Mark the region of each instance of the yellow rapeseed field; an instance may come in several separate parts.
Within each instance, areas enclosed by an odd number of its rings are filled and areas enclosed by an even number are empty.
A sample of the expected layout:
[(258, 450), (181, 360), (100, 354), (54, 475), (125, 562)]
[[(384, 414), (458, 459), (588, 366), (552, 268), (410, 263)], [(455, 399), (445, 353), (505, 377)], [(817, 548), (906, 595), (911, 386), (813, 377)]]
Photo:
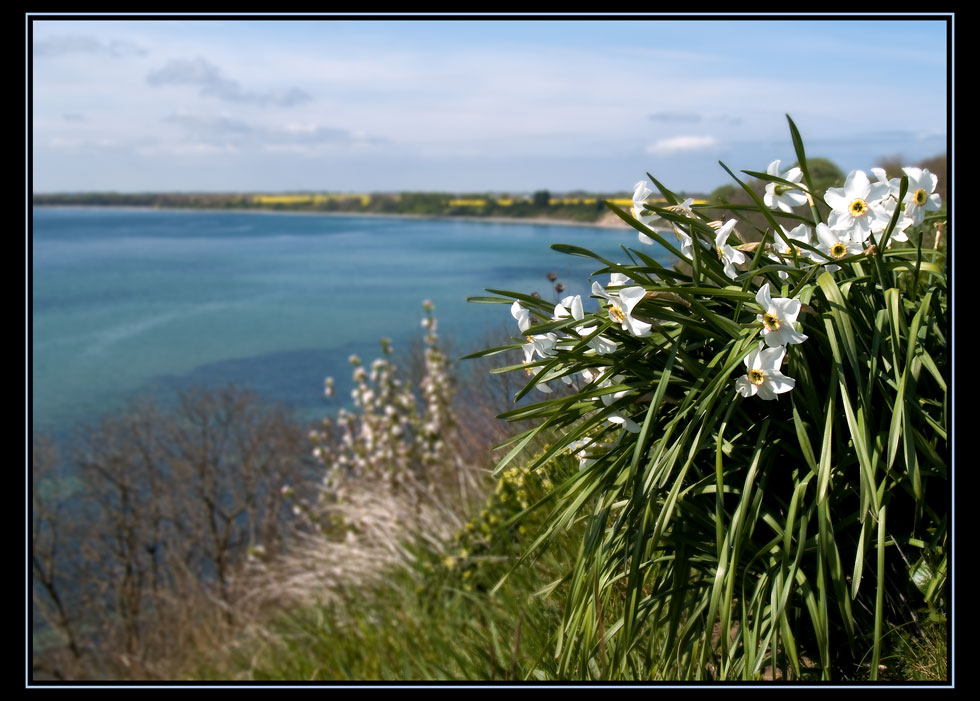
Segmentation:
[(342, 201), (355, 199), (360, 201), (361, 206), (367, 206), (370, 202), (371, 196), (367, 194), (321, 193), (315, 194), (258, 194), (253, 196), (253, 201), (260, 205), (276, 205), (321, 204), (331, 200)]

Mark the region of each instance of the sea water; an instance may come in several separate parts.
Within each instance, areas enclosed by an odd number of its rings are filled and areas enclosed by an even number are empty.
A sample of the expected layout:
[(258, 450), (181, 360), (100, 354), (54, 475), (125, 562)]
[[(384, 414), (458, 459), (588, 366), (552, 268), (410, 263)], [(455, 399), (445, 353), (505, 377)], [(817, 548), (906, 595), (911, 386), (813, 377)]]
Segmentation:
[[(398, 349), (421, 337), (422, 300), (433, 301), (441, 335), (451, 337), (457, 356), (482, 348), (489, 328), (518, 332), (508, 306), (466, 303), (467, 296), (487, 295), (485, 287), (539, 294), (550, 301), (559, 298), (545, 275), (555, 271), (567, 294), (581, 294), (591, 310), (589, 274), (603, 267), (598, 261), (554, 252), (548, 245), (558, 242), (580, 246), (615, 260), (626, 260), (620, 246), (639, 247), (632, 230), (536, 224), (252, 212), (90, 208), (34, 208), (32, 215), (31, 270), (31, 420), (35, 431), (58, 431), (122, 407), (130, 398), (147, 392), (166, 393), (187, 386), (236, 384), (253, 388), (263, 397), (309, 413), (323, 410), (323, 379), (350, 377), (349, 355), (358, 354), (367, 362), (380, 354), (378, 339), (389, 337)], [(666, 263), (667, 252), (642, 248)], [(608, 283), (606, 274), (593, 277)]]

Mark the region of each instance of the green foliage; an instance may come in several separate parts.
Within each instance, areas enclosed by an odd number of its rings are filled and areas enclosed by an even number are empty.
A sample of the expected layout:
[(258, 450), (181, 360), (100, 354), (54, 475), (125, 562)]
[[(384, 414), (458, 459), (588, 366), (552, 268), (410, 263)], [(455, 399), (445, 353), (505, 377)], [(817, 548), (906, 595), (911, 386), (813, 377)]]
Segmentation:
[(532, 198), (533, 205), (537, 208), (544, 208), (548, 206), (550, 202), (551, 195), (548, 190), (540, 190), (534, 192)]
[(424, 571), (441, 572), (441, 579), (457, 589), (467, 592), (477, 591), (488, 592), (522, 555), (530, 530), (540, 525), (540, 511), (535, 513), (536, 519), (528, 515), (530, 509), (552, 491), (555, 486), (547, 473), (561, 468), (554, 464), (535, 472), (530, 472), (523, 466), (518, 465), (505, 470), (497, 481), (494, 491), (488, 495), (484, 507), (456, 533), (453, 546), (447, 555), (426, 549), (419, 553)]
[(912, 622), (907, 626), (895, 628), (888, 640), (888, 654), (882, 657), (881, 678), (888, 680), (906, 680), (928, 682), (948, 681), (948, 627), (945, 617), (935, 616), (918, 625)]
[[(741, 223), (750, 211), (760, 223), (760, 243), (731, 247), (699, 209), (677, 207), (678, 197), (650, 177), (671, 207), (645, 206), (646, 226), (625, 211), (610, 207), (637, 231), (683, 257), (685, 271), (664, 268), (641, 250), (627, 249), (628, 262), (612, 262), (582, 248), (554, 245), (556, 250), (597, 260), (597, 273), (622, 276), (592, 290), (604, 299), (597, 313), (552, 317), (552, 305), (527, 295), (490, 290), (545, 321), (521, 330), (534, 347), (522, 368), (532, 376), (517, 398), (560, 378), (573, 382), (576, 392), (507, 411), (502, 418), (534, 422), (496, 466), (502, 472), (537, 434), (554, 431), (559, 437), (529, 468), (540, 469), (565, 452), (579, 457), (582, 469), (555, 487), (552, 510), (537, 543), (561, 537), (569, 524), (585, 522), (579, 553), (566, 573), (567, 598), (554, 649), (558, 676), (612, 679), (876, 678), (888, 625), (906, 621), (922, 609), (943, 609), (947, 565), (949, 324), (945, 253), (923, 249), (911, 228), (908, 245), (897, 241), (909, 178), (903, 177), (890, 223), (877, 222), (859, 248), (820, 248), (809, 234), (789, 248), (780, 224), (816, 226), (824, 220), (813, 207), (805, 215), (766, 208), (759, 193), (726, 168), (748, 197), (749, 205), (721, 207)], [(802, 310), (786, 321), (809, 338), (784, 348), (777, 365), (760, 374), (745, 370), (762, 343), (762, 284), (769, 284), (773, 296)], [(837, 175), (825, 161), (810, 168), (793, 121), (789, 124), (805, 179), (799, 186), (758, 172), (751, 175), (802, 189), (821, 199), (815, 183)], [(596, 350), (599, 337), (618, 344), (614, 353)], [(781, 389), (773, 378), (781, 371), (796, 382)], [(942, 220), (942, 212), (926, 216), (920, 230)], [(670, 232), (693, 245), (677, 247)], [(765, 383), (774, 396), (762, 400)]]

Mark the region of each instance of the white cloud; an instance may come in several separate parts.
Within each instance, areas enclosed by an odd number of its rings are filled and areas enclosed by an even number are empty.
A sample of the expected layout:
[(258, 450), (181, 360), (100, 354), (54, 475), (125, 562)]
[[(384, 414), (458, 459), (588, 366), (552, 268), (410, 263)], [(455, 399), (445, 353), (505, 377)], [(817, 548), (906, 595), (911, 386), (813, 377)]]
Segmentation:
[(291, 106), (311, 101), (312, 97), (303, 90), (296, 88), (258, 92), (247, 90), (241, 87), (237, 81), (223, 77), (219, 68), (199, 57), (193, 61), (183, 60), (171, 60), (162, 68), (152, 72), (147, 77), (147, 82), (151, 85), (189, 85), (200, 86), (200, 95), (214, 97), (226, 101), (266, 105)]
[(310, 147), (333, 145), (378, 144), (386, 142), (384, 138), (376, 137), (359, 130), (355, 131), (312, 123), (300, 124), (292, 123), (281, 126), (276, 125), (268, 126), (245, 121), (226, 114), (217, 116), (178, 112), (168, 116), (164, 122), (178, 126), (183, 134), (183, 142), (194, 144), (212, 144), (220, 150), (232, 144), (245, 149), (251, 148), (287, 150), (293, 149), (309, 151)]
[(679, 136), (660, 140), (648, 146), (646, 152), (652, 155), (667, 155), (680, 152), (704, 150), (715, 146), (719, 143), (713, 136)]

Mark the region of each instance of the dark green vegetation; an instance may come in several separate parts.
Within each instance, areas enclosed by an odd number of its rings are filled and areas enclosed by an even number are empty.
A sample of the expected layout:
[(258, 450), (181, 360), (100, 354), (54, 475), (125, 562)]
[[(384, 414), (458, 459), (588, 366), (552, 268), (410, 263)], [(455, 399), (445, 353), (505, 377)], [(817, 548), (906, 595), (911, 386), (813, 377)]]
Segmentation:
[[(751, 680), (771, 677), (830, 680), (879, 679), (889, 631), (895, 626), (925, 633), (924, 621), (945, 617), (949, 548), (949, 304), (944, 237), (937, 249), (923, 244), (946, 220), (945, 210), (927, 214), (903, 242), (892, 238), (909, 184), (907, 176), (893, 185), (888, 219), (880, 218), (847, 247), (826, 228), (838, 247), (823, 253), (811, 233), (823, 223), (827, 206), (809, 171), (800, 137), (789, 122), (805, 185), (818, 205), (792, 213), (768, 209), (753, 188), (729, 170), (749, 204), (645, 208), (655, 231), (620, 209), (622, 220), (688, 261), (684, 270), (663, 268), (639, 247), (624, 252), (626, 260), (609, 260), (582, 248), (555, 244), (555, 250), (595, 260), (596, 275), (621, 274), (599, 311), (576, 318), (553, 319), (551, 304), (522, 293), (491, 290), (497, 297), (474, 297), (471, 302), (517, 304), (539, 320), (524, 331), (530, 341), (551, 345), (526, 367), (533, 375), (520, 395), (562, 378), (580, 382), (577, 393), (537, 401), (502, 415), (534, 424), (511, 441), (515, 449), (497, 464), (500, 471), (542, 430), (556, 434), (553, 446), (528, 468), (538, 470), (564, 450), (583, 454), (583, 470), (556, 488), (543, 538), (558, 537), (569, 523), (584, 521), (582, 548), (568, 572), (568, 592), (556, 650), (559, 677)], [(766, 247), (783, 222), (811, 227), (793, 247)], [(760, 340), (784, 322), (807, 336), (776, 345)], [(615, 350), (598, 356), (579, 335), (585, 329), (617, 344)], [(781, 321), (766, 307), (770, 285), (773, 298), (803, 311)], [(674, 233), (694, 241), (686, 254), (677, 248)], [(651, 177), (671, 206), (681, 200)], [(763, 351), (776, 365), (752, 365)], [(789, 379), (780, 388), (780, 366)]]
[(534, 218), (543, 217), (582, 222), (593, 222), (608, 214), (602, 199), (612, 198), (628, 202), (630, 193), (591, 195), (579, 192), (556, 196), (543, 189), (530, 195), (511, 196), (482, 193), (457, 194), (420, 192), (356, 194), (291, 193), (287, 194), (225, 193), (81, 193), (33, 194), (31, 203), (36, 206), (120, 206), (166, 208), (233, 209), (331, 213), (397, 215), (436, 217), (466, 216), (474, 217)]

